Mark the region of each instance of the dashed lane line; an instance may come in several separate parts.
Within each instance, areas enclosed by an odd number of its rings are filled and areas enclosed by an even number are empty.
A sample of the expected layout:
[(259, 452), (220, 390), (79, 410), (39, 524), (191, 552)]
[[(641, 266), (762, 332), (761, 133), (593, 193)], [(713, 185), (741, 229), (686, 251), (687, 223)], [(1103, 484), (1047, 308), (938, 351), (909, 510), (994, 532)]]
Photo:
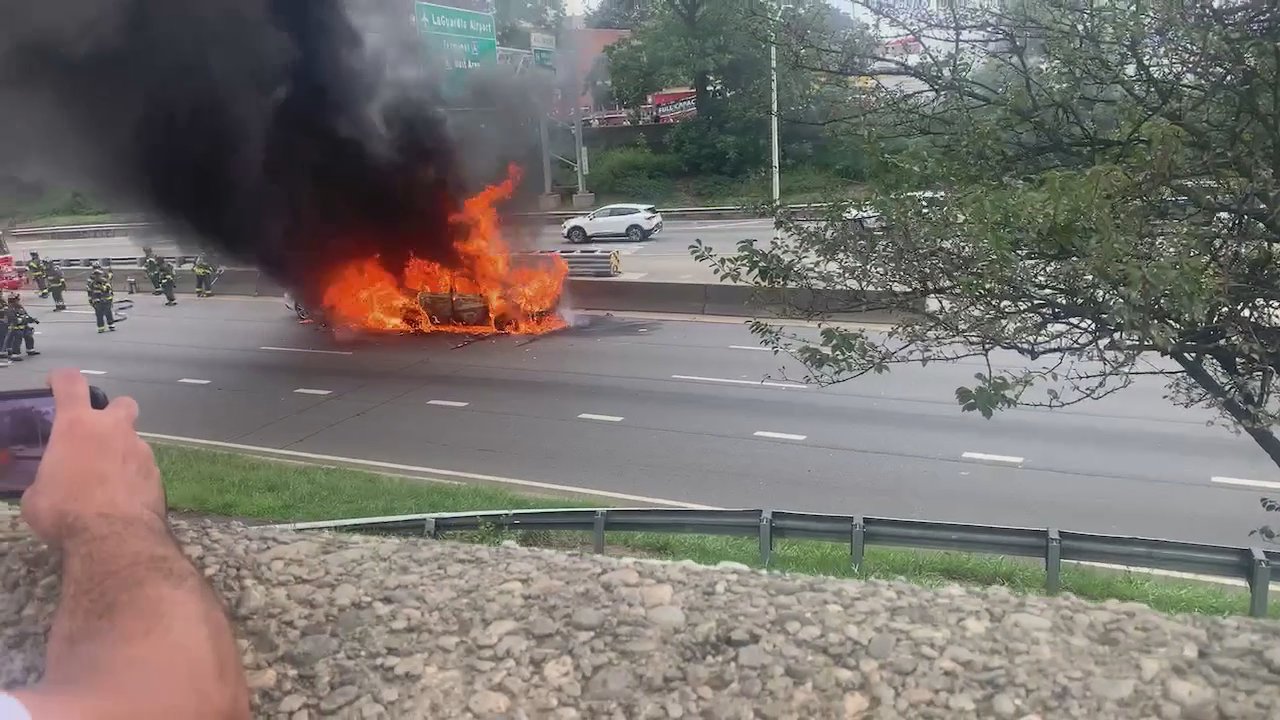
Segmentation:
[(186, 378), (182, 378), (176, 381), (183, 384), (202, 385), (206, 385), (211, 383), (211, 380), (204, 379)]
[(583, 413), (576, 416), (580, 419), (592, 420), (608, 422), (621, 422), (626, 418), (619, 416), (604, 415), (588, 413)]
[(430, 405), (457, 408), (467, 407), (471, 403), (467, 402), (444, 400), (430, 400), (426, 403)]
[(588, 495), (622, 501), (691, 509), (715, 509), (711, 506), (674, 500), (602, 490), (498, 476), (331, 455), (326, 455), (299, 451), (152, 433), (140, 432), (139, 435), (150, 439), (204, 446), (271, 456), (291, 458), (320, 463), (339, 463), (352, 466), (431, 476), (441, 476), (570, 494)]
[(1280, 489), (1280, 482), (1255, 480), (1220, 476), (1213, 476), (1210, 481), (1216, 484), (1267, 489)]
[(308, 388), (296, 388), (293, 392), (297, 394), (316, 395), (321, 396), (328, 395), (333, 392), (329, 390)]
[(108, 374), (107, 371), (97, 370), (92, 370), (82, 369), (78, 372), (85, 375), (93, 375), (97, 376), (104, 375)]
[(731, 345), (727, 347), (731, 349), (749, 351), (765, 351), (769, 352), (773, 350), (772, 348), (757, 346)]
[(677, 375), (672, 375), (672, 379), (691, 381), (758, 386), (788, 389), (808, 389), (808, 385), (792, 383), (721, 378), (697, 376)]
[(974, 452), (963, 452), (962, 458), (987, 462), (993, 462), (1019, 465), (1025, 462), (1025, 458), (1016, 456), (1011, 456)]
[(807, 439), (806, 435), (783, 433), (768, 431), (757, 431), (752, 434), (757, 437), (773, 439), (796, 441), (802, 441)]
[(348, 356), (353, 355), (353, 351), (316, 350), (318, 349), (277, 347), (273, 346), (262, 346), (258, 349), (269, 351), (292, 352), (320, 354), (340, 355), (344, 355)]

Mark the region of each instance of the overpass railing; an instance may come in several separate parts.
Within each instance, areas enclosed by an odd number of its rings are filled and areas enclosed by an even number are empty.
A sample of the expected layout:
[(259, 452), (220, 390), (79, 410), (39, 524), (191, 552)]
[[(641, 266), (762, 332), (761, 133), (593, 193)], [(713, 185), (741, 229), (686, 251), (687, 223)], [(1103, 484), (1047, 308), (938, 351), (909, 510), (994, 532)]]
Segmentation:
[(1250, 614), (1258, 618), (1267, 614), (1271, 563), (1280, 558), (1280, 552), (1256, 547), (1219, 546), (1141, 537), (1092, 534), (1057, 529), (992, 526), (863, 516), (748, 509), (615, 508), (611, 509), (563, 509), (436, 513), (279, 524), (271, 527), (296, 530), (351, 530), (437, 537), (447, 533), (497, 528), (512, 530), (590, 531), (596, 553), (605, 551), (605, 532), (684, 533), (757, 538), (761, 562), (768, 565), (778, 538), (835, 542), (847, 545), (852, 568), (862, 567), (866, 547), (876, 545), (1030, 558), (1044, 562), (1046, 592), (1057, 593), (1061, 586), (1061, 568), (1064, 561), (1115, 565), (1245, 580), (1250, 590)]

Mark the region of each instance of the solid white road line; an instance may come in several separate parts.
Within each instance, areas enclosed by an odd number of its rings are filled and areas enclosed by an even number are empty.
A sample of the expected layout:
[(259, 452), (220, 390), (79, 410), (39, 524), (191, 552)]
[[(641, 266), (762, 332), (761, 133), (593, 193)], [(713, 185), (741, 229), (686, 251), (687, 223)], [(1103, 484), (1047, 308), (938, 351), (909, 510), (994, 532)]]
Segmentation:
[(602, 497), (617, 500), (691, 509), (714, 509), (710, 506), (673, 500), (601, 490), (497, 476), (378, 461), (338, 456), (317, 454), (298, 451), (151, 433), (141, 432), (141, 436), (152, 439), (292, 458), (316, 462), (336, 462), (385, 470), (417, 473), (475, 480), (528, 488)]
[(83, 369), (78, 372), (85, 375), (106, 375), (108, 371), (94, 370), (87, 370)]
[(764, 431), (758, 431), (752, 434), (758, 437), (774, 439), (800, 441), (807, 439), (807, 435), (801, 435)]
[(260, 350), (288, 352), (310, 353), (319, 354), (346, 355), (352, 355), (354, 352), (348, 351), (320, 350), (300, 348), (292, 348), (268, 346), (261, 346)]
[(211, 383), (211, 380), (199, 379), (187, 378), (183, 378), (178, 380), (179, 383), (187, 384), (200, 385), (206, 385)]
[(746, 380), (708, 377), (679, 375), (671, 375), (673, 379), (692, 381), (735, 384), (771, 387), (793, 389), (806, 389), (810, 386), (800, 384), (763, 381), (754, 381)]
[(1215, 476), (1211, 478), (1211, 482), (1218, 484), (1268, 489), (1275, 489), (1280, 490), (1280, 482), (1268, 481), (1262, 481), (1238, 478), (1219, 476)]
[(1026, 459), (1022, 457), (998, 455), (992, 454), (972, 452), (963, 452), (962, 457), (968, 459), (984, 461), (1017, 464), (1022, 464)]
[(467, 402), (444, 400), (429, 400), (426, 404), (431, 405), (459, 408), (466, 407), (470, 404)]
[(609, 422), (620, 422), (624, 420), (624, 417), (586, 413), (583, 413), (576, 416), (581, 419), (602, 421)]
[(329, 390), (306, 388), (296, 388), (293, 392), (298, 394), (317, 395), (328, 395), (333, 392)]
[(750, 351), (772, 351), (772, 348), (769, 348), (758, 346), (730, 345), (729, 348), (732, 349)]

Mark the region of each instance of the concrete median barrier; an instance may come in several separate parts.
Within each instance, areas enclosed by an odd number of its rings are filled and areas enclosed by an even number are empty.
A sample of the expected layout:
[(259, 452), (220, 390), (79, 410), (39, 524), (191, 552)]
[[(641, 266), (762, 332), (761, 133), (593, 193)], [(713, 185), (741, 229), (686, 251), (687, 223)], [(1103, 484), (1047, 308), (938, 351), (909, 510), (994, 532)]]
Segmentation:
[[(814, 291), (803, 289), (772, 289), (747, 286), (688, 283), (631, 281), (604, 279), (570, 278), (565, 283), (564, 302), (571, 309), (713, 315), (744, 317), (803, 318), (809, 308), (819, 309), (831, 319), (888, 324), (899, 318), (900, 314), (880, 309), (874, 301), (866, 302), (859, 300), (862, 295), (848, 291)], [(285, 291), (280, 285), (257, 270), (232, 268), (225, 271), (214, 287), (215, 295), (281, 297)], [(128, 295), (128, 279), (136, 280), (139, 294), (150, 294), (151, 287), (141, 267), (113, 267), (113, 284), (119, 296)], [(89, 272), (83, 268), (69, 268), (64, 271), (70, 292), (82, 292)], [(194, 273), (181, 268), (177, 273), (177, 293), (194, 293)]]

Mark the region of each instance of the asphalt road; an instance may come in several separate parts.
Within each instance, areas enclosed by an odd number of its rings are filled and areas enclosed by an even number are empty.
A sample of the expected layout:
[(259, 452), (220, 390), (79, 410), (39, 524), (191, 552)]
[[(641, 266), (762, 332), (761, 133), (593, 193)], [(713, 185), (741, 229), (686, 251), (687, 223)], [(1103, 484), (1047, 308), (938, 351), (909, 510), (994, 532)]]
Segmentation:
[[(603, 240), (581, 245), (572, 245), (559, 236), (559, 226), (543, 226), (509, 229), (515, 246), (543, 249), (598, 249), (615, 250), (622, 254), (623, 280), (656, 280), (674, 282), (717, 282), (706, 267), (698, 264), (689, 255), (688, 247), (694, 240), (701, 239), (715, 247), (728, 249), (745, 237), (767, 237), (773, 232), (770, 220), (710, 220), (706, 221), (669, 221), (662, 232), (641, 243), (624, 240)], [(24, 259), (32, 249), (47, 258), (75, 258), (141, 255), (141, 246), (148, 243), (160, 254), (178, 254), (181, 250), (173, 241), (160, 238), (135, 239), (122, 238), (96, 238), (29, 240), (15, 239), (10, 242), (10, 251)], [(195, 252), (194, 247), (180, 252)]]
[(37, 386), (55, 364), (76, 364), (112, 395), (131, 394), (142, 404), (141, 430), (176, 436), (433, 468), (454, 477), (497, 476), (712, 506), (752, 506), (1034, 526), (1248, 544), (1247, 530), (1265, 520), (1256, 500), (1270, 489), (1213, 482), (1214, 476), (1280, 485), (1280, 474), (1249, 441), (1205, 424), (1206, 413), (1174, 409), (1163, 400), (1158, 382), (1142, 384), (1111, 398), (1065, 411), (1017, 410), (988, 421), (958, 411), (951, 393), (981, 368), (971, 365), (908, 368), (830, 388), (798, 387), (778, 374), (780, 360), (758, 350), (740, 323), (579, 316), (577, 327), (537, 339), (501, 337), (467, 343), (455, 336), (338, 339), (293, 321), (279, 300), (231, 299), (197, 300), (186, 295), (177, 308), (164, 308), (146, 296), (116, 334), (95, 335), (89, 314), (53, 314), (35, 305), (44, 356), (0, 370), (0, 389)]

